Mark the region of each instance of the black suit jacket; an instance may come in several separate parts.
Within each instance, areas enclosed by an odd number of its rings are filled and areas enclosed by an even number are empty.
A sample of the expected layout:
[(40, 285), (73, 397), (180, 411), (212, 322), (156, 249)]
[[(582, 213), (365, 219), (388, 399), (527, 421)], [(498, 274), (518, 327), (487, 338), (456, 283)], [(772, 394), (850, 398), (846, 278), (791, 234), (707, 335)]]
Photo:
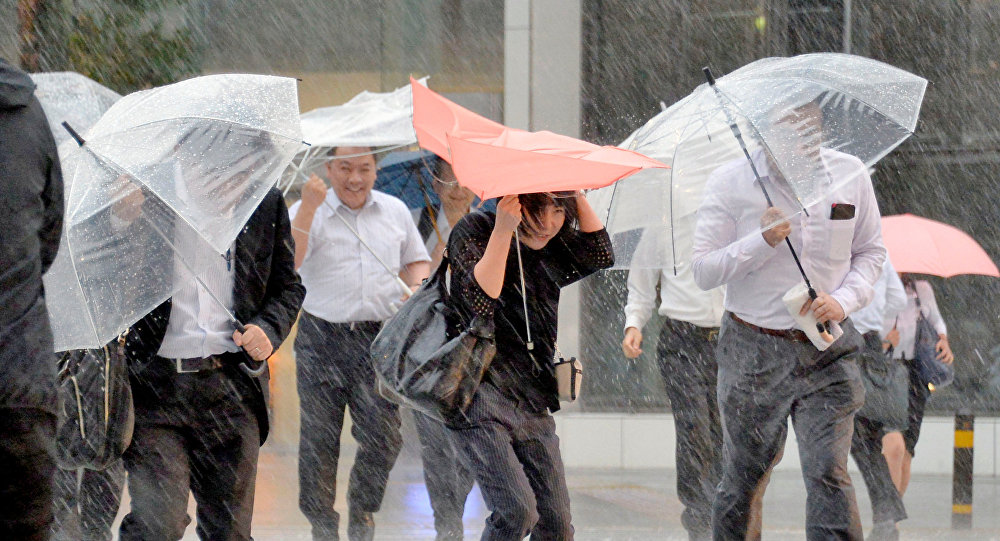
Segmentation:
[[(294, 267), (294, 246), (287, 209), (280, 191), (271, 189), (236, 238), (234, 259), (235, 269), (233, 303), (235, 317), (246, 325), (257, 325), (265, 332), (276, 351), (288, 334), (303, 301), (305, 290)], [(126, 348), (136, 408), (155, 407), (159, 398), (159, 390), (151, 379), (143, 376), (157, 352), (164, 338), (171, 310), (171, 300), (168, 299), (132, 327), (127, 335)], [(233, 366), (224, 368), (230, 377), (247, 379), (252, 396), (245, 397), (251, 405), (258, 419), (261, 444), (266, 440), (269, 428), (266, 404), (269, 374), (266, 370), (260, 377), (252, 378)]]

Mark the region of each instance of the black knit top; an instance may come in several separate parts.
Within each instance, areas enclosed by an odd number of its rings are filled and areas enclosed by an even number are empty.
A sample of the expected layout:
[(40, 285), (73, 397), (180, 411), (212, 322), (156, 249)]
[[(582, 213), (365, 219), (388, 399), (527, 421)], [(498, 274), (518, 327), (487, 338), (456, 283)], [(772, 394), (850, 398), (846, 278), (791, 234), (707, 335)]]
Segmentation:
[(522, 244), (521, 248), (529, 318), (534, 349), (529, 355), (526, 344), (525, 321), (516, 248), (516, 242), (512, 239), (501, 293), (498, 299), (491, 299), (482, 289), (473, 274), (474, 267), (482, 258), (493, 230), (496, 217), (494, 213), (476, 212), (467, 215), (457, 223), (449, 238), (448, 251), (451, 267), (451, 301), (467, 322), (475, 316), (492, 317), (495, 325), (497, 353), (486, 377), (508, 396), (516, 400), (522, 407), (539, 412), (547, 408), (553, 412), (559, 409), (558, 393), (552, 365), (557, 327), (557, 312), (561, 288), (613, 264), (614, 258), (609, 235), (604, 229), (588, 233), (581, 232), (567, 225), (541, 250), (533, 250)]

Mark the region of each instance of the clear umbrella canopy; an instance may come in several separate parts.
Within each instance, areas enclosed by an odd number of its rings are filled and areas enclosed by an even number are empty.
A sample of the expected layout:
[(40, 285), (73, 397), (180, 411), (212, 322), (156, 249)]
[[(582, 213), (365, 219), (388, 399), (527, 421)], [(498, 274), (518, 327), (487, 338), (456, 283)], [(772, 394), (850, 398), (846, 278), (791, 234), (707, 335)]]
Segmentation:
[(69, 134), (60, 124), (65, 121), (81, 132), (93, 126), (110, 107), (121, 98), (121, 95), (89, 78), (76, 72), (51, 72), (30, 74), (37, 87), (35, 93), (44, 110), (57, 145), (72, 139)]
[(290, 78), (233, 74), (202, 77), (132, 94), (118, 101), (84, 136), (86, 143), (67, 155), (64, 165), (66, 215), (59, 255), (45, 278), (46, 297), (58, 350), (99, 347), (165, 300), (221, 256), (231, 263), (233, 242), (256, 207), (301, 146), (296, 80)]
[[(715, 87), (703, 83), (694, 92), (649, 120), (620, 145), (669, 164), (672, 168), (646, 170), (588, 195), (599, 215), (604, 218), (615, 245), (617, 268), (668, 268), (689, 260), (695, 219), (680, 219), (696, 213), (702, 201), (710, 175), (725, 164), (747, 163), (747, 156), (734, 134), (731, 123), (742, 133), (747, 152), (761, 176), (768, 176), (790, 194), (793, 205), (780, 208), (789, 218), (802, 213), (844, 184), (858, 179), (846, 177), (831, 178), (826, 163), (837, 152), (851, 155), (870, 167), (914, 132), (927, 80), (886, 64), (858, 56), (833, 53), (819, 53), (786, 58), (769, 58), (756, 61), (717, 80)], [(641, 240), (646, 249), (637, 251)], [(743, 234), (759, 234), (758, 229)]]
[[(333, 147), (367, 147), (391, 149), (415, 144), (417, 139), (412, 122), (412, 93), (410, 84), (390, 92), (380, 93), (363, 91), (344, 104), (314, 109), (301, 115), (303, 137), (310, 147), (303, 152), (284, 176), (283, 183), (286, 193), (295, 181), (301, 182), (327, 159), (326, 153)], [(420, 80), (426, 83), (426, 77)]]

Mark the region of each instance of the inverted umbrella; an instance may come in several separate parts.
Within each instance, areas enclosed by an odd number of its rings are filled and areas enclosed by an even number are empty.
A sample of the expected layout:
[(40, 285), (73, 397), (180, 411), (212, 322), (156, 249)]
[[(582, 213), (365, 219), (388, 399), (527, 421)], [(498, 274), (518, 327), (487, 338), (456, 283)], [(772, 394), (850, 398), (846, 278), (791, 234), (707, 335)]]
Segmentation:
[(614, 147), (603, 147), (574, 138), (546, 131), (532, 132), (506, 127), (476, 114), (446, 99), (411, 79), (414, 102), (414, 125), (420, 145), (451, 163), (459, 183), (485, 199), (512, 194), (601, 188), (643, 169), (668, 167), (662, 163), (638, 153)]
[(887, 216), (882, 218), (882, 230), (883, 240), (893, 265), (898, 272), (928, 274), (947, 278), (964, 274), (973, 274), (1000, 277), (1000, 271), (985, 250), (969, 235), (956, 227), (936, 221), (910, 214)]
[(205, 76), (132, 94), (118, 101), (80, 140), (81, 146), (64, 159), (66, 213), (59, 254), (43, 281), (57, 351), (100, 347), (193, 280), (217, 257), (232, 261), (230, 247), (261, 200), (301, 145), (296, 81), (290, 78), (238, 74)]
[(106, 111), (123, 96), (89, 78), (76, 72), (51, 72), (30, 74), (37, 87), (35, 94), (44, 110), (57, 145), (61, 145), (72, 138), (61, 125), (65, 121), (79, 131), (85, 131), (95, 124)]
[(302, 135), (311, 145), (300, 157), (297, 164), (288, 171), (284, 180), (286, 192), (297, 181), (303, 181), (309, 176), (305, 173), (328, 159), (324, 154), (333, 147), (354, 147), (397, 148), (415, 144), (417, 140), (412, 121), (413, 110), (411, 85), (407, 85), (390, 92), (380, 93), (363, 91), (344, 104), (318, 108), (301, 114)]
[[(794, 204), (780, 209), (792, 219), (856, 177), (830, 179), (823, 161), (835, 152), (851, 155), (870, 167), (903, 141), (914, 131), (927, 80), (886, 64), (858, 56), (820, 52), (788, 58), (769, 58), (756, 61), (710, 83), (701, 85), (694, 92), (652, 118), (621, 145), (671, 164), (671, 169), (644, 171), (603, 190), (587, 194), (614, 240), (617, 267), (669, 268), (690, 260), (692, 230), (682, 231), (674, 225), (677, 217), (696, 212), (702, 202), (709, 175), (723, 165), (752, 162), (761, 176), (770, 175), (766, 188), (779, 179), (783, 189), (791, 193)], [(641, 236), (651, 236), (659, 249), (653, 256), (633, 260), (636, 244)], [(811, 108), (820, 112), (822, 120), (818, 126), (807, 112)], [(745, 236), (760, 234), (760, 229), (745, 232)]]

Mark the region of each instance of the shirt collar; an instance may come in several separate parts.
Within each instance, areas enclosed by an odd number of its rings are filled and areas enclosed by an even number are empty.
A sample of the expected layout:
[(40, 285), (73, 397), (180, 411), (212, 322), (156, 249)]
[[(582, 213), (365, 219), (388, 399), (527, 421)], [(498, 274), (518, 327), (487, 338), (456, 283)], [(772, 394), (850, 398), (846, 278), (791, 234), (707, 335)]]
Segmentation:
[(351, 212), (356, 213), (369, 208), (377, 204), (377, 200), (375, 196), (375, 190), (372, 190), (369, 194), (362, 208), (357, 210), (346, 207), (336, 194), (335, 190), (332, 187), (328, 189), (326, 200), (330, 203), (330, 207), (332, 207), (331, 214), (337, 212), (342, 206), (346, 212)]

